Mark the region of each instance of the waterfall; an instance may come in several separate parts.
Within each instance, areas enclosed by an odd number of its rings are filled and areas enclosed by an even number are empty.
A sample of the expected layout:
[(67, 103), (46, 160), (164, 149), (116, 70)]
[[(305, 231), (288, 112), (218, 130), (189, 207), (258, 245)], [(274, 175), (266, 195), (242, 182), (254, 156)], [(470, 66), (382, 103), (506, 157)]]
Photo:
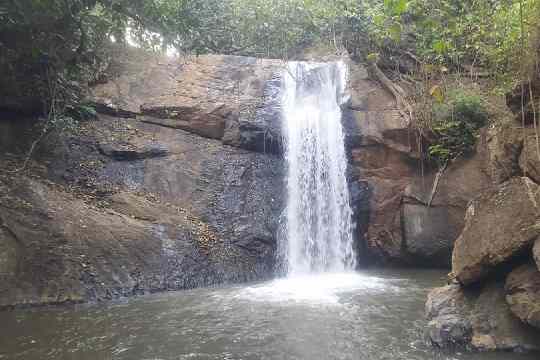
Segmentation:
[(340, 105), (344, 102), (347, 68), (343, 62), (323, 63), (289, 62), (282, 75), (283, 87), (281, 105), (283, 116), (283, 130), (285, 141), (285, 155), (288, 169), (287, 178), (287, 203), (285, 213), (286, 223), (279, 250), (281, 261), (288, 275), (322, 272), (335, 272), (355, 269), (352, 229), (352, 212), (349, 202), (349, 194), (346, 178), (347, 160), (345, 150)]

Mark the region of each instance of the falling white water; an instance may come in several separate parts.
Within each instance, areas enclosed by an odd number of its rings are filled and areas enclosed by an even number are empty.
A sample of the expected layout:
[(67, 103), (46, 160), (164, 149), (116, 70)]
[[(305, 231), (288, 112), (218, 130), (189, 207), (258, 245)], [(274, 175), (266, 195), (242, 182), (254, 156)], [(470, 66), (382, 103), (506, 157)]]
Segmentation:
[(287, 184), (286, 228), (285, 235), (280, 242), (280, 252), (287, 274), (293, 275), (322, 272), (337, 272), (355, 269), (352, 229), (352, 213), (349, 203), (349, 196), (346, 178), (347, 160), (345, 150), (340, 105), (344, 102), (347, 68), (343, 62), (323, 63), (289, 62), (283, 74), (283, 96), (282, 100), (283, 122), (286, 147), (286, 159), (288, 167)]

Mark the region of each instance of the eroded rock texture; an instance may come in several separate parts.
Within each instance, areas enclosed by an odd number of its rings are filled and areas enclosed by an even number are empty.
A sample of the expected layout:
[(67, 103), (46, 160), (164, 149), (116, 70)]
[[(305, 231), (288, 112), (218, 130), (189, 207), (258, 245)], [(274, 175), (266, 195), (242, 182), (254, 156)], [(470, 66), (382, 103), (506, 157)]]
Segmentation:
[(505, 286), (506, 294), (506, 300), (509, 305), (512, 312), (524, 322), (539, 329), (540, 327), (540, 272), (534, 264), (527, 264), (519, 267), (512, 271), (507, 277)]
[(481, 280), (498, 266), (507, 262), (518, 256), (522, 255), (531, 248), (539, 234), (540, 230), (536, 225), (540, 217), (540, 193), (536, 184), (527, 178), (517, 177), (503, 183), (496, 188), (486, 192), (471, 202), (467, 212), (465, 228), (456, 242), (453, 254), (453, 273), (461, 283), (467, 285)]
[(428, 318), (427, 337), (434, 345), (441, 347), (451, 347), (455, 346), (484, 351), (490, 350), (513, 351), (535, 351), (540, 350), (540, 339), (538, 331), (521, 322), (510, 310), (506, 304), (504, 286), (503, 281), (491, 281), (479, 289), (464, 289), (456, 284), (436, 289), (430, 293), (426, 305), (426, 313)]
[(167, 58), (132, 50), (126, 57), (125, 53), (118, 57), (117, 75), (104, 84), (97, 85), (92, 89), (91, 98), (100, 111), (115, 115), (136, 116), (142, 121), (187, 131), (204, 137), (222, 140), (226, 144), (263, 152), (280, 152), (280, 134), (279, 91), (280, 87), (279, 72), (285, 65), (280, 61), (245, 57), (212, 55), (182, 58)]
[[(127, 49), (127, 53), (119, 53), (106, 81), (96, 85), (89, 95), (101, 116), (84, 124), (75, 135), (62, 137), (37, 151), (29, 173), (19, 178), (10, 175), (2, 178), (0, 213), (1, 238), (2, 305), (31, 304), (109, 298), (136, 293), (263, 278), (271, 275), (285, 194), (283, 151), (280, 108), (280, 75), (284, 65), (281, 61), (229, 56), (206, 56), (171, 59)], [(350, 101), (343, 106), (343, 120), (350, 163), (348, 176), (358, 239), (358, 252), (363, 264), (371, 261), (422, 266), (448, 267), (452, 247), (462, 227), (467, 202), (488, 183), (483, 166), (486, 160), (484, 141), (473, 157), (457, 161), (448, 168), (428, 206), (436, 169), (422, 168), (417, 151), (416, 136), (396, 106), (394, 97), (371, 78), (363, 66), (344, 58), (350, 66), (349, 90)], [(7, 122), (2, 122), (1, 148), (6, 162), (18, 153), (24, 153), (34, 137)], [(29, 208), (1, 204), (12, 199), (29, 203)], [(81, 223), (66, 233), (63, 223)], [(42, 197), (33, 193), (41, 188)], [(127, 257), (126, 262), (112, 259)], [(63, 209), (47, 215), (54, 208)]]
[(531, 127), (524, 128), (513, 122), (511, 114), (508, 121), (491, 128), (487, 134), (487, 154), (485, 162), (491, 185), (483, 188), (477, 188), (478, 193), (469, 204), (463, 229), (455, 243), (452, 259), (452, 278), (457, 281), (452, 285), (432, 290), (425, 308), (428, 318), (427, 336), (433, 344), (442, 347), (459, 345), (478, 350), (511, 350), (516, 351), (539, 350), (540, 332), (539, 328), (540, 301), (539, 292), (540, 274), (538, 267), (540, 256), (539, 224), (540, 220), (540, 191), (537, 174), (538, 157), (535, 130)]
[(482, 134), (475, 153), (471, 156), (454, 161), (446, 170), (433, 191), (437, 170), (426, 161), (422, 162), (418, 153), (418, 135), (398, 110), (393, 96), (374, 82), (364, 70), (360, 70), (352, 65), (350, 82), (351, 100), (346, 111), (347, 142), (350, 148), (354, 179), (359, 183), (365, 184), (369, 190), (368, 206), (369, 218), (364, 234), (370, 258), (383, 263), (431, 267), (450, 267), (453, 246), (464, 225), (463, 218), (469, 201), (481, 191), (491, 185), (486, 135)]
[[(358, 247), (363, 258), (379, 262), (426, 266), (448, 267), (454, 242), (463, 226), (463, 217), (468, 201), (489, 183), (482, 167), (477, 167), (485, 158), (484, 146), (479, 146), (478, 154), (471, 159), (464, 159), (449, 168), (442, 179), (430, 206), (427, 206), (436, 170), (427, 168), (422, 172), (416, 144), (416, 135), (396, 106), (393, 96), (372, 79), (364, 67), (345, 58), (340, 58), (349, 64), (350, 72), (348, 88), (350, 101), (343, 107), (347, 146), (350, 158), (349, 180), (358, 235), (362, 240)], [(140, 55), (120, 63), (123, 74), (93, 90), (93, 99), (114, 114), (119, 108), (121, 114), (131, 114), (143, 122), (188, 131), (195, 134), (219, 140), (223, 143), (250, 150), (278, 154), (283, 152), (279, 106), (280, 84), (279, 73), (285, 65), (277, 61), (237, 57), (205, 56), (189, 59), (180, 64), (176, 61)], [(104, 149), (117, 157), (132, 156), (119, 149)], [(334, 56), (323, 60), (341, 60)]]
[[(280, 216), (284, 205), (284, 166), (281, 158), (280, 117), (275, 105), (276, 75), (280, 69), (280, 63), (272, 60), (264, 61), (248, 58), (211, 56), (176, 60), (161, 58), (134, 51), (127, 57), (120, 57), (113, 77), (93, 89), (91, 97), (101, 114), (98, 118), (84, 123), (76, 134), (58, 136), (58, 140), (44, 145), (37, 152), (27, 172), (2, 172), (0, 181), (0, 307), (107, 299), (156, 291), (188, 288), (219, 283), (263, 279), (273, 275)], [(13, 126), (4, 126), (5, 148), (15, 152), (16, 134), (27, 134), (16, 123), (10, 122)], [(10, 164), (16, 156), (7, 152), (1, 156), (3, 169), (15, 170), (19, 164)]]

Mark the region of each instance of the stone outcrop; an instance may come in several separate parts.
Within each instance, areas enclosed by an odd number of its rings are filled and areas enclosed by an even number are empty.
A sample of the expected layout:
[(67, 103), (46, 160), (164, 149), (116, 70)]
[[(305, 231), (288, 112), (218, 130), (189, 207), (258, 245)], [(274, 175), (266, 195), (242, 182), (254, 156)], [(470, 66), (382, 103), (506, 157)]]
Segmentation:
[[(49, 179), (60, 173), (63, 178), (92, 181), (97, 190), (97, 203), (75, 196), (64, 190), (49, 186), (46, 181), (31, 180), (5, 186), (6, 202), (11, 199), (29, 207), (1, 208), (3, 236), (2, 243), (9, 249), (5, 253), (15, 252), (18, 256), (8, 256), (5, 266), (17, 272), (1, 271), (10, 274), (11, 281), (2, 281), (2, 305), (44, 303), (108, 298), (152, 291), (185, 288), (223, 282), (265, 278), (272, 273), (277, 225), (282, 206), (281, 160), (272, 157), (224, 146), (214, 140), (204, 140), (183, 132), (128, 120), (103, 117), (94, 124), (100, 144), (110, 135), (117, 134), (128, 122), (139, 141), (146, 136), (151, 144), (168, 149), (168, 156), (144, 158), (118, 159), (112, 155), (102, 155), (96, 150), (97, 158), (89, 159), (89, 154), (69, 151), (67, 156), (51, 161)], [(80, 168), (99, 164), (87, 174)], [(72, 143), (71, 148), (76, 149), (80, 145)], [(115, 124), (107, 133), (107, 125)]]
[(512, 314), (505, 302), (505, 293), (502, 281), (492, 281), (479, 289), (464, 289), (456, 284), (433, 290), (429, 295), (426, 305), (426, 313), (429, 321), (426, 334), (430, 342), (439, 347), (462, 347), (474, 350), (485, 351), (489, 350), (514, 351), (540, 351), (540, 333), (522, 322)]
[[(477, 152), (472, 158), (462, 159), (449, 167), (443, 176), (430, 207), (428, 201), (436, 171), (425, 164), (424, 173), (417, 152), (416, 135), (398, 109), (393, 96), (374, 80), (363, 66), (346, 59), (350, 69), (348, 88), (350, 100), (343, 108), (346, 139), (350, 160), (349, 180), (358, 233), (364, 243), (358, 245), (365, 258), (383, 263), (445, 267), (449, 267), (453, 244), (464, 224), (463, 219), (467, 202), (490, 183), (485, 164), (487, 160), (485, 139), (479, 144)], [(102, 111), (125, 116), (136, 116), (141, 122), (182, 130), (218, 140), (225, 144), (253, 151), (279, 154), (283, 151), (279, 107), (281, 62), (240, 57), (204, 56), (190, 58), (180, 61), (136, 53), (127, 58), (121, 57), (117, 77), (92, 89), (92, 98)], [(127, 154), (118, 146), (114, 156), (147, 156), (149, 149), (128, 149)], [(316, 60), (339, 60), (343, 58), (317, 56)]]
[[(356, 220), (366, 245), (366, 260), (387, 264), (450, 268), (453, 245), (464, 226), (464, 217), (469, 201), (492, 185), (493, 172), (506, 173), (505, 164), (520, 172), (518, 161), (521, 147), (520, 138), (516, 135), (516, 148), (514, 152), (499, 149), (506, 139), (500, 133), (498, 138), (486, 130), (482, 132), (476, 150), (472, 156), (460, 158), (452, 163), (445, 171), (430, 202), (430, 198), (437, 170), (427, 162), (421, 163), (418, 152), (417, 134), (400, 112), (392, 95), (372, 78), (363, 66), (349, 62), (350, 74), (349, 85), (350, 101), (343, 107), (346, 141), (350, 154), (351, 171), (350, 184), (363, 190), (357, 200), (369, 204), (358, 212)], [(495, 157), (495, 151), (502, 152)]]
[[(0, 177), (0, 307), (99, 300), (157, 291), (188, 288), (219, 283), (265, 279), (273, 274), (280, 218), (284, 205), (284, 162), (278, 155), (281, 151), (280, 117), (276, 115), (276, 74), (281, 66), (279, 61), (223, 56), (208, 56), (189, 59), (170, 59), (128, 50), (130, 56), (119, 56), (113, 78), (93, 88), (90, 96), (100, 114), (98, 118), (84, 123), (74, 136), (58, 135), (54, 141), (42, 143), (25, 173), (12, 173), (18, 167), (16, 143), (22, 138), (32, 139), (23, 122), (2, 122), (3, 152), (0, 161), (5, 171)], [(20, 153), (23, 157), (28, 146), (21, 146)]]
[(272, 274), (279, 217), (283, 207), (282, 187), (282, 161), (273, 156), (222, 145), (219, 141), (199, 137), (182, 131), (149, 124), (137, 120), (102, 116), (97, 120), (85, 124), (84, 135), (72, 138), (61, 153), (59, 149), (46, 160), (48, 167), (31, 178), (20, 175), (11, 180), (8, 174), (0, 180), (0, 245), (2, 252), (0, 259), (0, 307), (6, 306), (98, 300), (156, 291), (188, 288), (224, 282), (245, 281), (266, 278)]
[(451, 255), (455, 241), (463, 229), (464, 223), (464, 215), (469, 201), (475, 197), (481, 191), (491, 185), (486, 166), (485, 134), (479, 140), (475, 154), (471, 157), (458, 159), (447, 168), (439, 179), (438, 184), (432, 199), (433, 187), (435, 180), (436, 174), (432, 172), (423, 177), (416, 177), (408, 186), (405, 191), (402, 209), (403, 234), (409, 256), (426, 265), (450, 266)]
[(450, 267), (453, 246), (464, 225), (464, 216), (468, 203), (480, 192), (491, 186), (491, 153), (488, 149), (488, 133), (484, 131), (472, 156), (458, 159), (447, 168), (440, 180), (432, 199), (430, 199), (437, 171), (426, 162), (422, 163), (418, 153), (418, 135), (399, 111), (392, 95), (379, 85), (375, 83), (365, 69), (351, 65), (351, 76), (349, 90), (352, 98), (345, 109), (345, 123), (353, 173), (351, 179), (368, 187), (369, 216), (364, 233), (369, 258), (377, 262), (404, 265)]
[(534, 264), (527, 264), (519, 267), (512, 271), (507, 277), (505, 286), (506, 294), (506, 300), (510, 307), (511, 311), (525, 323), (540, 329), (540, 272)]
[[(118, 240), (128, 226), (121, 221), (133, 221), (141, 247), (147, 246), (143, 252), (175, 254), (171, 258), (155, 255), (149, 264), (139, 263), (141, 277), (129, 282), (142, 292), (185, 287), (216, 282), (263, 278), (271, 273), (281, 212), (284, 205), (284, 171), (280, 108), (280, 75), (284, 65), (281, 61), (216, 55), (172, 59), (144, 53), (135, 49), (128, 49), (126, 54), (117, 54), (108, 79), (92, 88), (89, 97), (100, 113), (99, 117), (84, 124), (77, 136), (59, 139), (58, 144), (35, 152), (39, 177), (26, 179), (46, 188), (55, 183), (55, 195), (75, 218), (96, 217), (103, 228), (116, 227), (120, 233), (110, 230), (111, 247), (94, 261), (95, 273), (122, 271), (113, 267), (109, 258), (118, 248), (128, 246)], [(452, 163), (446, 171), (428, 207), (436, 170), (426, 166), (423, 173), (417, 150), (416, 136), (398, 110), (393, 96), (372, 79), (364, 67), (345, 58), (350, 67), (349, 90), (350, 101), (343, 106), (346, 140), (350, 163), (348, 176), (359, 240), (357, 247), (362, 258), (377, 262), (440, 267), (448, 266), (453, 242), (461, 230), (467, 202), (489, 183), (483, 166), (486, 161), (485, 140), (481, 141), (475, 156)], [(132, 292), (133, 287), (118, 289), (118, 282), (105, 278), (75, 290), (67, 298), (44, 285), (43, 291), (32, 295), (16, 281), (19, 273), (7, 269), (18, 292), (2, 304), (48, 302), (111, 297)], [(182, 210), (217, 241), (198, 241), (198, 231), (178, 219), (180, 232), (169, 232), (174, 212), (161, 218), (162, 204)], [(25, 252), (29, 244), (16, 241), (20, 237), (12, 228), (21, 232), (31, 221), (18, 228), (6, 220), (0, 245), (7, 254)], [(26, 257), (5, 255), (0, 260), (1, 266), (23, 272), (29, 264)], [(14, 149), (19, 137), (32, 139), (10, 126), (2, 133), (3, 149)], [(159, 262), (172, 264), (168, 272), (175, 274), (175, 281), (152, 277)], [(72, 241), (70, 233), (48, 239), (50, 248)], [(35, 280), (36, 288), (54, 280), (59, 272)], [(55, 252), (54, 262), (65, 263), (72, 254)], [(51, 198), (28, 203), (37, 208), (47, 208)], [(192, 272), (183, 256), (195, 253), (189, 257), (205, 268), (194, 266)], [(107, 223), (98, 215), (102, 212), (111, 212), (115, 223)], [(90, 249), (98, 239), (90, 233), (85, 248)], [(65, 272), (74, 278), (81, 275), (78, 267)], [(126, 256), (139, 259), (147, 255), (128, 251)], [(37, 226), (41, 236), (46, 237), (44, 220)], [(12, 185), (6, 184), (6, 194), (13, 193)], [(16, 196), (24, 198), (31, 187)], [(22, 154), (28, 148), (26, 144), (20, 148)], [(78, 200), (91, 207), (88, 211)], [(165, 251), (170, 244), (176, 250)], [(48, 292), (55, 295), (40, 297)], [(49, 260), (36, 255), (35, 259)]]
[[(361, 115), (355, 114), (354, 121), (359, 141), (351, 150), (351, 165), (354, 172), (352, 179), (359, 183), (366, 183), (370, 196), (366, 199), (369, 204), (369, 219), (365, 233), (367, 249), (374, 257), (383, 262), (390, 261), (398, 262), (404, 258), (402, 247), (403, 238), (401, 230), (401, 207), (403, 192), (415, 174), (415, 161), (409, 158), (407, 153), (402, 153), (386, 145), (384, 137), (384, 130), (378, 133), (370, 133), (381, 137), (368, 139), (364, 137), (364, 126), (369, 127), (372, 122), (376, 123), (379, 119), (386, 117), (386, 125), (394, 120), (394, 128), (401, 126), (402, 130), (407, 128), (402, 119), (396, 115), (396, 111), (388, 110), (377, 115), (373, 113)], [(349, 134), (355, 133), (349, 130)]]
[(460, 283), (467, 285), (481, 280), (498, 266), (507, 262), (529, 250), (540, 233), (537, 223), (540, 218), (540, 194), (538, 185), (527, 178), (514, 178), (485, 193), (472, 201), (467, 211), (465, 228), (456, 242), (453, 254), (452, 265), (453, 274)]
[(465, 225), (454, 246), (451, 277), (455, 279), (454, 285), (432, 290), (425, 308), (429, 322), (426, 333), (432, 343), (441, 347), (460, 345), (477, 350), (509, 350), (516, 351), (539, 350), (540, 332), (539, 328), (540, 300), (540, 242), (539, 238), (540, 202), (540, 189), (537, 176), (536, 135), (533, 128), (522, 128), (513, 122), (505, 122), (487, 130), (485, 166), (490, 185), (483, 189), (477, 188), (478, 194), (469, 204), (465, 218)]
[(133, 49), (127, 54), (122, 54), (118, 57), (117, 76), (105, 83), (95, 86), (91, 91), (90, 98), (101, 112), (129, 117), (136, 116), (142, 121), (183, 130), (206, 137), (221, 140), (227, 144), (251, 150), (273, 152), (280, 152), (280, 132), (279, 109), (277, 105), (280, 83), (276, 75), (284, 65), (279, 60), (265, 60), (247, 57), (211, 55), (176, 59), (147, 54)]
[(429, 321), (426, 332), (428, 339), (435, 345), (441, 347), (461, 346), (465, 347), (470, 343), (473, 332), (471, 320), (462, 313), (467, 303), (466, 296), (458, 285), (445, 286), (447, 287), (438, 288), (430, 292), (426, 305), (426, 314)]
[(489, 130), (487, 138), (488, 162), (488, 168), (490, 177), (495, 184), (499, 184), (505, 182), (513, 177), (522, 175), (519, 160), (523, 150), (523, 131), (513, 124), (509, 123)]

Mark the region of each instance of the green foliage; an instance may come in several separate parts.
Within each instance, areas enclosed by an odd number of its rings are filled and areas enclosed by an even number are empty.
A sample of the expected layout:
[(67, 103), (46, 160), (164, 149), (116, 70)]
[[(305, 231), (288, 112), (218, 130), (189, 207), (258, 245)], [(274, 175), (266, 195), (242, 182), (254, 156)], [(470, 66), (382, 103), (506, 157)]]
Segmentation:
[[(307, 44), (330, 39), (336, 42), (342, 37), (344, 20), (356, 12), (356, 0), (277, 0), (273, 1), (261, 0), (7, 0), (0, 8), (0, 65), (3, 70), (0, 76), (0, 95), (43, 99), (42, 109), (49, 108), (52, 96), (51, 79), (55, 86), (55, 97), (66, 106), (81, 97), (73, 91), (80, 93), (84, 84), (96, 80), (108, 63), (107, 48), (112, 39), (121, 44), (127, 42), (159, 50), (173, 48), (182, 53), (214, 53), (286, 58)], [(80, 84), (78, 88), (69, 85), (74, 83)]]
[(428, 149), (429, 155), (442, 165), (449, 161), (454, 159), (459, 156), (468, 154), (473, 150), (478, 135), (479, 129), (486, 125), (488, 121), (488, 113), (484, 105), (484, 101), (481, 96), (469, 91), (455, 90), (448, 94), (446, 101), (443, 103), (435, 103), (433, 107), (433, 123), (431, 127), (433, 132), (436, 136), (436, 140)]
[(42, 105), (30, 110), (47, 114), (52, 106), (59, 112), (82, 99), (82, 91), (81, 84), (92, 80), (104, 61), (103, 44), (116, 26), (112, 15), (104, 10), (104, 6), (96, 1), (62, 0), (10, 0), (0, 13), (0, 61), (2, 71), (0, 78), (0, 96), (9, 96), (22, 98), (41, 99)]
[[(462, 65), (475, 65), (498, 75), (499, 84), (510, 87), (521, 74), (518, 70), (529, 57), (535, 65), (537, 45), (532, 45), (540, 17), (540, 0), (495, 0), (473, 1), (451, 0), (157, 0), (6, 0), (0, 6), (0, 68), (0, 96), (16, 95), (42, 99), (42, 112), (47, 112), (54, 98), (55, 107), (78, 118), (91, 117), (92, 111), (77, 110), (86, 84), (95, 81), (108, 63), (107, 49), (111, 38), (119, 44), (127, 42), (160, 50), (173, 48), (182, 53), (213, 53), (247, 55), (288, 59), (307, 45), (326, 42), (337, 48), (344, 44), (348, 49), (361, 49), (368, 61), (396, 58), (409, 53), (425, 65), (433, 64), (461, 71)], [(519, 54), (522, 43), (524, 54)]]
[(84, 103), (71, 104), (66, 107), (66, 112), (71, 118), (79, 121), (84, 120), (95, 118), (97, 114), (95, 107), (90, 104), (82, 102)]
[(369, 51), (378, 52), (406, 50), (414, 52), (423, 63), (451, 65), (457, 69), (466, 64), (482, 68), (502, 78), (496, 79), (503, 83), (512, 83), (504, 76), (512, 78), (519, 74), (524, 61), (536, 57), (536, 46), (534, 42), (540, 18), (540, 0), (489, 0), (481, 1), (435, 0), (431, 1), (419, 0), (365, 0), (355, 17), (366, 23), (364, 27), (373, 47)]
[(317, 0), (196, 0), (185, 2), (163, 1), (173, 7), (162, 13), (162, 29), (157, 31), (163, 34), (174, 47), (184, 52), (234, 54), (284, 58), (288, 58), (290, 52), (317, 40), (339, 38), (339, 28), (346, 17), (353, 13), (356, 6), (356, 0), (341, 0), (337, 1)]

